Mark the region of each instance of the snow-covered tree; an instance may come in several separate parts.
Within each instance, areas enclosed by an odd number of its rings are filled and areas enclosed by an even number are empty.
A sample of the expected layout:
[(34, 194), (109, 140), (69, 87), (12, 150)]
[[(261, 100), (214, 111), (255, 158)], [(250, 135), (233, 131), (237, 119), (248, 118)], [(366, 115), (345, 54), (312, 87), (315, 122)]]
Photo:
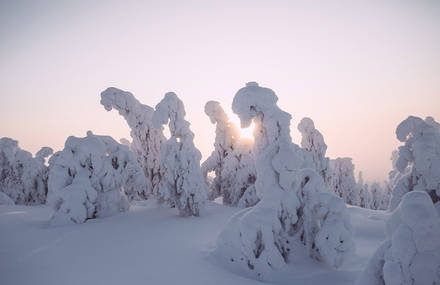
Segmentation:
[(147, 179), (146, 191), (142, 193), (138, 193), (137, 199), (147, 199), (150, 194), (157, 195), (159, 185), (161, 181), (163, 173), (160, 166), (160, 151), (162, 143), (166, 140), (164, 136), (162, 127), (154, 128), (152, 122), (152, 117), (155, 110), (151, 107), (140, 103), (131, 93), (115, 88), (111, 87), (101, 93), (101, 103), (107, 111), (114, 109), (118, 111), (120, 115), (124, 117), (131, 130), (130, 134), (133, 140), (130, 144), (126, 139), (123, 144), (129, 143), (131, 149), (137, 154), (139, 162), (142, 164), (145, 175)]
[(17, 141), (9, 138), (4, 137), (0, 139), (0, 191), (6, 194), (17, 204), (32, 205), (45, 203), (47, 194), (48, 168), (45, 163), (46, 157), (52, 154), (52, 149), (48, 147), (43, 147), (33, 158), (32, 154), (20, 148)]
[(232, 123), (218, 102), (214, 101), (208, 101), (205, 106), (205, 112), (209, 117), (212, 123), (216, 125), (216, 136), (214, 146), (214, 150), (202, 165), (202, 172), (206, 178), (209, 171), (215, 171), (215, 177), (213, 181), (210, 185), (211, 190), (208, 196), (210, 201), (222, 195), (224, 204), (246, 207), (254, 205), (259, 200), (256, 194), (254, 185), (256, 178), (255, 168), (252, 153), (252, 143), (240, 138), (238, 128)]
[(271, 89), (259, 87), (257, 83), (252, 82), (238, 91), (233, 100), (232, 109), (240, 118), (242, 127), (247, 127), (254, 120), (254, 152), (257, 174), (256, 189), (261, 201), (253, 207), (247, 208), (234, 215), (219, 236), (214, 254), (226, 264), (239, 267), (255, 277), (261, 277), (288, 262), (295, 256), (309, 256), (334, 267), (339, 267), (354, 248), (351, 228), (345, 205), (341, 199), (328, 192), (321, 177), (312, 168), (312, 162), (308, 159), (310, 155), (307, 151), (292, 143), (290, 135), (290, 124), (291, 116), (277, 106), (277, 97)]
[(181, 216), (199, 216), (202, 209), (207, 198), (208, 189), (203, 177), (200, 166), (201, 154), (195, 146), (193, 142), (194, 135), (189, 127), (189, 122), (184, 119), (185, 113), (184, 106), (182, 102), (175, 93), (169, 92), (164, 97), (161, 102), (157, 104), (156, 109), (153, 115), (153, 122), (155, 127), (160, 127), (165, 124), (168, 124), (171, 136), (167, 141), (162, 144), (161, 155), (161, 166), (164, 170), (164, 178), (159, 188), (159, 193), (164, 199), (177, 207)]
[(2, 192), (0, 192), (0, 205), (12, 205), (16, 204), (14, 202), (9, 196)]
[(354, 166), (351, 158), (338, 158), (330, 160), (331, 176), (330, 187), (333, 192), (340, 197), (347, 203), (355, 206), (359, 206), (361, 202), (360, 189), (357, 184), (355, 180), (354, 173)]
[(369, 206), (370, 209), (379, 210), (384, 210), (388, 209), (388, 205), (390, 200), (390, 196), (384, 188), (378, 183), (377, 182), (373, 182), (369, 187), (369, 193), (370, 191), (372, 197), (372, 201), (370, 207)]
[(408, 192), (417, 190), (427, 192), (440, 211), (440, 126), (432, 117), (428, 117), (424, 120), (417, 117), (411, 116), (400, 123), (396, 130), (397, 139), (405, 144), (398, 148), (397, 160), (395, 162), (396, 169), (400, 172), (401, 175), (394, 174), (397, 180), (392, 191), (392, 196), (389, 209), (394, 210), (398, 205), (402, 196)]
[(309, 152), (312, 156), (313, 163), (316, 171), (321, 175), (326, 183), (329, 183), (331, 172), (330, 174), (329, 159), (324, 155), (326, 154), (327, 146), (322, 135), (315, 127), (313, 120), (305, 116), (298, 125), (298, 129), (302, 135), (301, 146)]
[(49, 191), (48, 200), (55, 210), (50, 222), (54, 225), (72, 223), (82, 223), (89, 219), (111, 215), (128, 210), (129, 206), (124, 190), (131, 196), (135, 187), (145, 187), (146, 183), (141, 166), (138, 162), (134, 153), (125, 146), (118, 143), (109, 136), (98, 136), (89, 131), (86, 137), (80, 138), (72, 136), (67, 139), (63, 150), (54, 154), (50, 160)]
[(363, 175), (364, 174), (360, 171), (358, 174), (358, 177), (357, 186), (360, 190), (360, 207), (367, 208), (371, 208), (372, 200), (372, 196), (369, 190), (369, 188), (368, 184), (364, 184)]
[(366, 268), (358, 280), (358, 285), (411, 285), (416, 284), (431, 285), (440, 284), (440, 218), (430, 198), (425, 191), (412, 191), (403, 196), (399, 205), (394, 211), (386, 223), (386, 240), (377, 250), (369, 262)]

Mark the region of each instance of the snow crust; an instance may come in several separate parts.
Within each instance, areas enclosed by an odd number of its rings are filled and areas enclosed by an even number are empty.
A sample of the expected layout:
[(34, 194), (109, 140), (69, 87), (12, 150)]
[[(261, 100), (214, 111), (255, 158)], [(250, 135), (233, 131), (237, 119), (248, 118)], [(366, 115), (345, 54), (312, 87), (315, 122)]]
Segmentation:
[(394, 164), (395, 170), (390, 173), (390, 178), (392, 178), (394, 186), (390, 206), (391, 210), (395, 209), (399, 204), (401, 199), (407, 192), (414, 191), (424, 191), (428, 193), (435, 204), (440, 202), (440, 126), (431, 116), (424, 120), (418, 117), (410, 116), (399, 124), (396, 130), (396, 137), (405, 144), (400, 146), (397, 153), (394, 158)]
[(28, 205), (44, 204), (46, 200), (47, 192), (48, 169), (45, 163), (46, 158), (52, 154), (52, 149), (48, 147), (43, 147), (33, 158), (32, 154), (20, 148), (17, 141), (10, 138), (5, 137), (0, 139), (0, 191), (6, 194), (14, 203)]
[(181, 216), (199, 216), (202, 209), (207, 198), (208, 189), (202, 174), (200, 166), (201, 154), (195, 146), (193, 142), (194, 135), (189, 127), (189, 122), (185, 120), (185, 112), (183, 102), (179, 99), (175, 93), (170, 92), (165, 94), (164, 98), (157, 104), (152, 120), (155, 127), (158, 128), (165, 124), (168, 124), (171, 136), (167, 141), (162, 144), (161, 151), (161, 166), (164, 170), (164, 178), (162, 182), (159, 186), (159, 192), (161, 197), (172, 205), (177, 207)]
[(224, 204), (243, 207), (247, 207), (255, 205), (259, 200), (256, 194), (255, 185), (256, 173), (252, 151), (252, 141), (240, 138), (239, 130), (229, 119), (218, 101), (208, 101), (205, 106), (205, 112), (208, 116), (213, 124), (216, 124), (216, 136), (214, 144), (214, 150), (208, 158), (201, 164), (202, 172), (206, 180), (208, 172), (215, 171), (215, 177), (210, 186), (209, 199), (212, 200), (222, 195)]
[(219, 236), (214, 254), (226, 266), (238, 268), (245, 274), (262, 279), (271, 272), (287, 264), (290, 258), (298, 253), (297, 248), (303, 248), (305, 255), (323, 262), (333, 267), (339, 267), (354, 250), (354, 244), (352, 238), (352, 230), (345, 205), (341, 199), (328, 192), (321, 176), (314, 171), (310, 154), (293, 143), (290, 136), (290, 115), (279, 108), (276, 103), (278, 99), (274, 92), (267, 88), (259, 87), (257, 83), (251, 82), (237, 92), (233, 100), (232, 109), (240, 118), (242, 127), (248, 126), (253, 120), (255, 124), (254, 135), (254, 151), (257, 175), (256, 188), (261, 201), (253, 207), (242, 210), (233, 216)]
[(56, 153), (50, 158), (49, 193), (48, 202), (55, 209), (50, 221), (50, 225), (62, 225), (72, 223), (83, 223), (89, 219), (108, 216), (128, 210), (129, 206), (124, 190), (133, 195), (134, 189), (145, 187), (146, 183), (141, 167), (134, 154), (125, 146), (118, 143), (109, 136), (98, 136), (89, 131), (86, 137), (80, 138), (72, 136), (67, 139), (63, 150)]
[(440, 284), (440, 235), (440, 217), (435, 209), (431, 199), (425, 191), (413, 191), (404, 195), (399, 205), (394, 211), (386, 223), (386, 240), (373, 256), (366, 268), (359, 278), (358, 285), (376, 285), (383, 284), (390, 285), (399, 284), (403, 285), (422, 284), (427, 285)]
[(160, 164), (160, 152), (162, 143), (166, 140), (163, 134), (163, 128), (160, 126), (154, 128), (152, 120), (154, 111), (152, 107), (142, 104), (129, 92), (111, 87), (101, 93), (101, 103), (108, 112), (115, 108), (123, 118), (124, 117), (131, 130), (130, 134), (133, 140), (131, 143), (126, 140), (121, 143), (129, 146), (136, 154), (143, 168), (145, 177), (147, 178), (147, 182), (146, 186), (141, 188), (147, 191), (140, 192), (135, 196), (129, 196), (130, 200), (141, 200), (146, 199), (151, 195), (157, 198), (159, 185), (164, 174)]

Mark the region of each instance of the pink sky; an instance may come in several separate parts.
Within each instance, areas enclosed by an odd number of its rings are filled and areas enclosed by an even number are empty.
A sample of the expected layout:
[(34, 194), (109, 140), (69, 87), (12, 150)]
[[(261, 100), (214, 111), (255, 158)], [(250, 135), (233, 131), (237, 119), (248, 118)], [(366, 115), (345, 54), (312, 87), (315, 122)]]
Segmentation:
[(154, 107), (167, 91), (174, 91), (184, 101), (188, 118), (196, 135), (195, 142), (205, 158), (211, 152), (214, 139), (214, 126), (202, 111), (207, 100), (219, 100), (228, 113), (235, 92), (249, 81), (257, 81), (262, 86), (272, 88), (279, 96), (279, 107), (293, 115), (292, 126), (294, 142), (299, 144), (300, 138), (296, 126), (303, 116), (311, 117), (324, 136), (330, 157), (352, 157), (358, 171), (362, 170), (367, 180), (384, 180), (391, 167), (390, 154), (399, 144), (394, 134), (397, 124), (410, 115), (431, 116), (440, 121), (440, 1), (306, 1), (236, 1), (10, 1), (0, 1), (0, 92), (1, 96), (0, 137), (6, 136), (19, 140), (21, 147), (34, 153), (42, 146), (50, 146), (59, 151), (69, 135), (85, 136), (87, 130), (120, 138), (129, 138), (129, 129), (117, 112), (106, 112), (99, 103), (101, 91), (110, 86), (130, 91), (143, 103)]

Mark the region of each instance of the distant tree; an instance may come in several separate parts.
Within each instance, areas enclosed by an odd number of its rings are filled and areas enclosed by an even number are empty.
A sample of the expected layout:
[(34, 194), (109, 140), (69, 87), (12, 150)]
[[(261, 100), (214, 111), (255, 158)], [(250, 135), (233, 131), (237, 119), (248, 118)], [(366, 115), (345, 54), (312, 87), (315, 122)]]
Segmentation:
[(31, 205), (42, 204), (46, 202), (47, 191), (48, 169), (45, 163), (46, 157), (52, 154), (52, 149), (48, 147), (43, 147), (33, 158), (32, 154), (20, 148), (17, 141), (9, 138), (0, 138), (0, 191), (9, 196), (15, 204)]
[(136, 158), (134, 153), (130, 151), (128, 147), (120, 144), (110, 137), (106, 136), (96, 136), (90, 130), (85, 138), (69, 137), (66, 142), (64, 149), (54, 154), (50, 159), (49, 192), (48, 200), (55, 210), (50, 222), (53, 226), (71, 223), (83, 223), (89, 219), (111, 215), (128, 210), (129, 204), (126, 198), (125, 191), (132, 195), (133, 185), (138, 183), (138, 187), (145, 187), (146, 182), (141, 167)]
[(153, 117), (153, 122), (155, 127), (159, 127), (165, 124), (168, 124), (171, 136), (162, 146), (161, 153), (161, 166), (165, 172), (163, 181), (160, 185), (159, 192), (164, 199), (177, 207), (181, 216), (199, 216), (202, 209), (207, 198), (208, 189), (203, 177), (200, 166), (201, 154), (194, 145), (193, 141), (194, 135), (189, 127), (189, 122), (184, 119), (185, 113), (184, 106), (181, 100), (172, 92), (166, 94), (162, 100), (156, 107)]
[(331, 176), (330, 187), (333, 192), (340, 197), (347, 203), (351, 205), (358, 206), (361, 204), (360, 189), (357, 184), (355, 180), (354, 173), (354, 166), (351, 158), (337, 158), (330, 161), (330, 167), (332, 172)]
[(425, 191), (411, 191), (403, 196), (399, 205), (394, 211), (386, 223), (386, 240), (376, 251), (358, 280), (357, 285), (384, 285), (400, 284), (404, 285), (417, 284), (421, 284), (432, 285), (439, 284), (440, 278), (440, 238), (440, 218), (430, 198)]
[(215, 253), (221, 259), (231, 265), (238, 266), (257, 277), (261, 277), (288, 262), (292, 255), (299, 254), (298, 247), (303, 247), (307, 255), (334, 267), (339, 267), (353, 250), (352, 231), (343, 201), (327, 191), (322, 178), (312, 169), (307, 158), (311, 155), (298, 146), (292, 143), (290, 135), (290, 124), (291, 116), (277, 106), (277, 97), (271, 89), (259, 87), (254, 81), (238, 91), (233, 100), (232, 109), (240, 118), (242, 127), (247, 127), (254, 120), (254, 152), (257, 174), (256, 189), (261, 201), (253, 207), (246, 208), (234, 215), (219, 236)]
[(160, 164), (160, 151), (162, 143), (166, 140), (163, 134), (163, 127), (154, 128), (152, 121), (154, 110), (152, 107), (142, 104), (130, 93), (116, 88), (110, 87), (101, 93), (101, 103), (107, 111), (115, 109), (122, 115), (131, 129), (130, 134), (133, 140), (130, 144), (126, 139), (122, 143), (129, 146), (136, 154), (143, 168), (147, 183), (143, 189), (146, 191), (138, 193), (136, 196), (131, 196), (130, 199), (147, 199), (150, 195), (157, 196), (158, 190), (163, 174)]
[(256, 179), (256, 175), (252, 152), (252, 143), (241, 139), (239, 133), (238, 128), (232, 123), (218, 102), (214, 101), (208, 101), (205, 106), (205, 112), (209, 117), (212, 123), (216, 123), (216, 136), (214, 146), (214, 150), (202, 165), (202, 171), (206, 179), (208, 172), (215, 171), (215, 177), (210, 186), (211, 190), (208, 197), (212, 200), (222, 195), (224, 204), (236, 206), (246, 207), (255, 205), (259, 200), (256, 194), (254, 183)]
[(371, 208), (372, 200), (372, 196), (369, 189), (369, 185), (368, 184), (364, 184), (363, 175), (363, 174), (360, 170), (358, 176), (357, 186), (360, 190), (360, 207), (367, 208)]
[(404, 194), (411, 191), (424, 191), (429, 194), (433, 202), (440, 211), (440, 126), (432, 117), (428, 117), (424, 120), (417, 117), (411, 116), (400, 123), (396, 130), (397, 139), (405, 144), (400, 146), (394, 163), (395, 169), (390, 173), (391, 185), (394, 185), (391, 198), (390, 209), (393, 210), (398, 206), (400, 201)]

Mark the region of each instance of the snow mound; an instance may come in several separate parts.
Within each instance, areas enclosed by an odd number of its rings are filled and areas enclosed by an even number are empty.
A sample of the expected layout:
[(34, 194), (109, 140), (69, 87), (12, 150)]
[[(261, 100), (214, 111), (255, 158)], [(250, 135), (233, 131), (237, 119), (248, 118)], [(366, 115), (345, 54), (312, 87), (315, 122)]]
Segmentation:
[(5, 193), (1, 192), (0, 193), (0, 205), (15, 205), (14, 201), (7, 195)]
[(413, 191), (404, 195), (400, 203), (388, 220), (386, 224), (386, 231), (387, 239), (372, 257), (364, 272), (361, 274), (357, 284), (359, 285), (400, 284), (406, 285), (415, 284), (420, 284), (429, 285), (440, 284), (440, 235), (440, 218), (429, 196), (423, 191)]
[(56, 154), (50, 159), (49, 194), (48, 201), (55, 210), (50, 222), (53, 225), (61, 225), (71, 223), (83, 223), (89, 219), (108, 216), (128, 210), (129, 206), (124, 190), (131, 196), (140, 187), (144, 187), (146, 183), (141, 167), (137, 161), (135, 155), (125, 146), (118, 143), (109, 136), (98, 136), (89, 131), (85, 138), (69, 137), (66, 142), (64, 149)]
[(214, 254), (225, 266), (236, 268), (248, 275), (259, 278), (263, 278), (276, 269), (285, 265), (293, 255), (298, 254), (297, 248), (303, 248), (308, 256), (334, 267), (339, 267), (354, 250), (351, 225), (343, 201), (327, 191), (321, 176), (314, 171), (309, 152), (292, 143), (290, 135), (290, 115), (278, 108), (276, 95), (271, 89), (259, 87), (257, 83), (248, 83), (246, 87), (240, 89), (234, 98), (232, 108), (241, 120), (242, 127), (246, 127), (253, 120), (255, 124), (255, 136), (254, 151), (257, 175), (256, 188), (261, 201), (253, 207), (241, 211), (232, 218), (219, 236)]

